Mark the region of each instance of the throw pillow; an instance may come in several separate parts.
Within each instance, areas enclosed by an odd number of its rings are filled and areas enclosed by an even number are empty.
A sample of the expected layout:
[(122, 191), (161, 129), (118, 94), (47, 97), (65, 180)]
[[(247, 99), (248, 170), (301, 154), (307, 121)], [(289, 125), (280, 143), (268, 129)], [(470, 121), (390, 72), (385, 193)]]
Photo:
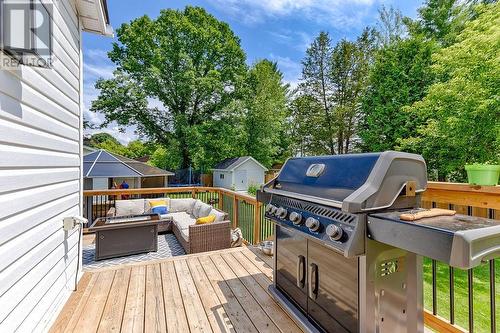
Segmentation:
[(197, 216), (195, 217), (202, 217), (210, 215), (210, 214), (212, 210), (212, 206), (208, 205), (209, 204), (202, 203), (200, 206), (199, 210), (197, 212)]
[(185, 213), (191, 214), (196, 200), (191, 198), (186, 198), (184, 199), (171, 199), (170, 202), (170, 210), (172, 213), (175, 212), (187, 212)]
[(116, 216), (141, 215), (145, 213), (144, 208), (144, 199), (134, 199), (132, 200), (116, 200), (115, 204), (116, 212)]
[(207, 216), (198, 218), (196, 221), (197, 226), (198, 225), (202, 224), (206, 224), (213, 223), (215, 220), (215, 215), (209, 215)]
[(149, 203), (151, 207), (151, 212), (154, 214), (161, 214), (159, 215), (167, 214), (168, 211), (167, 204), (166, 200), (150, 200)]
[(193, 207), (192, 212), (193, 217), (195, 218), (204, 217), (202, 216), (206, 216), (209, 214), (200, 215), (199, 213), (201, 206), (202, 208), (203, 202), (200, 200), (196, 200)]
[(216, 219), (214, 220), (217, 222), (221, 222), (223, 221), (225, 216), (226, 216), (226, 213), (219, 211), (215, 209), (212, 209), (210, 213), (211, 214), (215, 215)]

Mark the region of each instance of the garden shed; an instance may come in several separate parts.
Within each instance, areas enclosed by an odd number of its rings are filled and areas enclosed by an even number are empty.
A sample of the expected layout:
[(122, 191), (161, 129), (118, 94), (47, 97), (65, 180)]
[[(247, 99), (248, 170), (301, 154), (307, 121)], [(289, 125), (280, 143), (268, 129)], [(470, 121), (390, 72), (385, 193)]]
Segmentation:
[(229, 158), (222, 161), (213, 168), (213, 183), (214, 187), (219, 187), (236, 190), (237, 191), (246, 191), (250, 185), (260, 185), (264, 183), (265, 179), (265, 173), (268, 169), (251, 156), (242, 156), (244, 157)]

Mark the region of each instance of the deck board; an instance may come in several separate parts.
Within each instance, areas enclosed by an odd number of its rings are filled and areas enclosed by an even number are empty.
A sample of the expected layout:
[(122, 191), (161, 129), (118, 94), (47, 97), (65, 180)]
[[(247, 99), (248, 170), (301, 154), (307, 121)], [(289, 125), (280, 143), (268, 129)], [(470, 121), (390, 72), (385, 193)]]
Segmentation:
[(84, 273), (77, 290), (68, 301), (51, 329), (51, 332), (235, 332), (300, 332), (299, 328), (269, 295), (267, 288), (271, 282), (271, 271), (267, 260), (246, 247), (172, 258), (167, 260), (120, 266), (109, 269)]

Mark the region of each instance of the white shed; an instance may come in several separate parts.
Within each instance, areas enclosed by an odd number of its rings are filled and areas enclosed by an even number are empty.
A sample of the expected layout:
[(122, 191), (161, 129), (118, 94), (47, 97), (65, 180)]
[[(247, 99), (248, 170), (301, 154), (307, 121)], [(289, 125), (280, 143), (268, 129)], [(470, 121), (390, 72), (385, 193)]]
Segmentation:
[(259, 186), (265, 182), (265, 173), (268, 169), (251, 156), (243, 156), (245, 157), (229, 158), (224, 160), (217, 164), (213, 169), (213, 186), (236, 190), (237, 191), (246, 191), (250, 185), (255, 185)]

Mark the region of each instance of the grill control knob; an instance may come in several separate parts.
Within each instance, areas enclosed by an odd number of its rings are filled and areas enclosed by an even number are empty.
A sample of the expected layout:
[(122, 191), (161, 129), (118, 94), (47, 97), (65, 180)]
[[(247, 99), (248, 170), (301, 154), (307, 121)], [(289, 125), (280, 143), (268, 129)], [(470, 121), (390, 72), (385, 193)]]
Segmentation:
[(276, 212), (277, 208), (273, 205), (272, 204), (268, 204), (266, 207), (266, 212), (272, 215)]
[(287, 210), (283, 207), (281, 207), (277, 209), (276, 214), (278, 217), (283, 219), (286, 218), (287, 214)]
[(342, 238), (343, 234), (344, 233), (342, 228), (336, 225), (332, 224), (329, 224), (326, 229), (326, 233), (330, 238), (331, 239), (335, 241), (339, 241)]
[(302, 222), (302, 216), (301, 214), (296, 212), (291, 212), (293, 213), (290, 213), (289, 219), (292, 223), (296, 225), (300, 225)]
[(306, 225), (310, 230), (310, 231), (315, 232), (319, 230), (320, 226), (320, 222), (316, 219), (312, 217), (308, 217), (310, 218), (307, 218), (305, 223)]

